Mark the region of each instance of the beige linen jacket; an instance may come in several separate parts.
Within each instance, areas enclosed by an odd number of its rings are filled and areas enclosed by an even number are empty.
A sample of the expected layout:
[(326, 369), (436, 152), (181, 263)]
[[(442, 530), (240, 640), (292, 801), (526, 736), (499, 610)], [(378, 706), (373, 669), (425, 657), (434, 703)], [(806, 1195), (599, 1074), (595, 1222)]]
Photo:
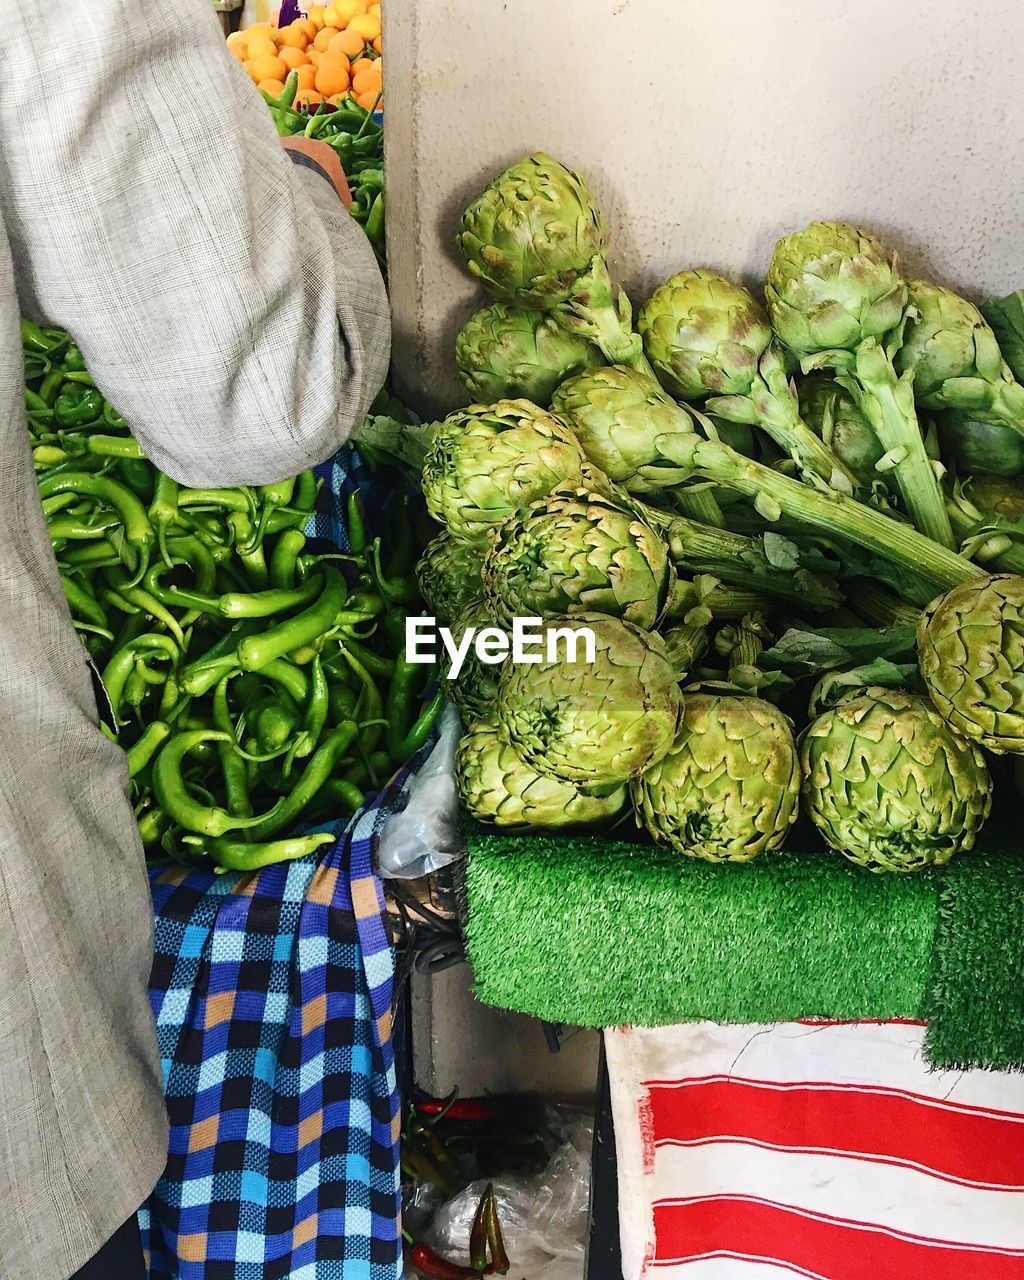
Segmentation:
[(363, 414), (387, 371), (389, 329), (383, 283), (362, 231), (347, 217), (326, 178), (292, 165), (247, 74), (227, 52), (210, 0), (4, 0), (0, 108), (0, 1280), (64, 1280), (94, 1254), (149, 1193), (164, 1165), (166, 1133), (158, 1056), (146, 988), (151, 959), (151, 908), (141, 849), (128, 801), (125, 757), (101, 735), (83, 649), (71, 625), (41, 512), (24, 418), (19, 313), (66, 327), (77, 337), (93, 376), (157, 465), (192, 487), (263, 483), (283, 478), (329, 456)]

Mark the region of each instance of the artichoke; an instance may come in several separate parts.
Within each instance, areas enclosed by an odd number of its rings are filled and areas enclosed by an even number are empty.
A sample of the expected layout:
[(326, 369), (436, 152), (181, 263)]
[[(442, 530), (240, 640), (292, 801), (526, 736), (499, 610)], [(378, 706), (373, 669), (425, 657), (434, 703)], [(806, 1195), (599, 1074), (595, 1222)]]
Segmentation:
[(863, 485), (869, 485), (880, 480), (880, 473), (876, 469), (885, 454), (869, 423), (857, 406), (851, 395), (832, 378), (822, 373), (814, 373), (801, 380), (799, 387), (799, 401), (803, 417), (810, 428), (828, 444), (836, 455)]
[(809, 814), (830, 846), (852, 860), (875, 871), (910, 871), (947, 862), (956, 852), (970, 849), (991, 808), (992, 785), (982, 752), (964, 741), (946, 724), (927, 700), (898, 689), (870, 687), (825, 712), (809, 726), (802, 738), (803, 795)]
[(758, 698), (718, 693), (685, 693), (679, 732), (668, 754), (631, 785), (634, 803), (646, 829), (658, 844), (710, 862), (747, 862), (762, 851), (778, 849), (798, 813), (800, 777), (797, 749), (789, 722), (773, 705)]
[[(562, 621), (562, 627), (591, 629), (595, 642), (595, 662), (587, 664), (581, 647), (576, 663), (565, 660), (564, 645), (554, 660), (544, 654), (539, 663), (510, 663), (501, 677), (497, 707), (499, 722), (526, 762), (539, 772), (596, 791), (619, 786), (657, 762), (667, 752), (675, 736), (680, 708), (680, 694), (673, 668), (660, 638), (621, 620), (597, 614), (581, 614)], [(561, 625), (552, 622), (545, 633), (549, 635)]]
[(908, 288), (896, 269), (896, 258), (870, 233), (843, 224), (819, 222), (778, 242), (767, 275), (766, 298), (773, 325), (782, 342), (801, 358), (806, 372), (811, 367), (830, 366), (839, 370), (839, 383), (850, 392), (879, 442), (907, 512), (916, 528), (941, 546), (952, 548), (955, 542), (937, 476), (927, 452), (916, 414), (912, 372), (898, 373), (893, 363), (908, 298)]
[(431, 614), (443, 625), (448, 625), (460, 610), (480, 595), (481, 589), (482, 554), (479, 548), (455, 538), (444, 530), (428, 543), (416, 568), (416, 573), (421, 595)]
[(603, 225), (583, 177), (540, 152), (513, 165), (496, 178), (463, 214), (456, 240), (471, 272), (500, 300), (551, 312), (559, 324), (596, 343), (610, 360), (646, 369), (640, 339), (630, 330), (630, 305), (622, 292), (615, 298), (606, 263)]
[[(476, 719), (492, 712), (497, 696), (499, 679), (504, 664), (491, 664), (483, 662), (477, 654), (474, 645), (465, 655), (461, 669), (456, 679), (447, 679), (451, 663), (443, 661), (443, 688), (448, 699), (469, 719)], [(494, 627), (495, 623), (482, 599), (477, 598), (467, 605), (452, 620), (451, 631), (457, 643), (469, 627), (473, 627), (478, 631), (483, 628)]]
[(585, 458), (576, 438), (564, 422), (525, 400), (505, 400), (491, 406), (474, 406), (451, 414), (437, 428), (423, 465), (422, 487), (429, 512), (457, 538), (485, 544), (488, 530), (563, 483), (583, 484)]
[(869, 232), (841, 223), (815, 222), (804, 230), (782, 238), (776, 246), (766, 279), (766, 301), (774, 330), (784, 344), (802, 358), (833, 348), (854, 351), (865, 339), (880, 339), (900, 325), (907, 299), (907, 286), (897, 271), (895, 257)]
[(656, 626), (666, 608), (674, 575), (665, 542), (626, 503), (583, 489), (566, 489), (538, 502), (501, 526), (484, 562), (484, 596), (494, 618), (506, 623), (516, 616), (548, 617), (582, 612), (598, 612), (622, 618), (648, 630)]
[(980, 474), (970, 478), (964, 485), (964, 491), (969, 500), (984, 516), (997, 517), (1012, 523), (1024, 522), (1024, 480), (1015, 480), (993, 475)]
[(701, 399), (708, 395), (746, 395), (756, 374), (760, 358), (773, 338), (767, 315), (748, 291), (704, 269), (679, 272), (658, 288), (637, 314), (637, 325), (647, 357), (661, 381), (673, 395), (685, 400)]
[(494, 717), (475, 721), (460, 740), (455, 757), (456, 780), (463, 804), (475, 820), (506, 829), (584, 830), (609, 824), (621, 813), (627, 802), (626, 787), (620, 786), (601, 796), (588, 795), (572, 784), (535, 772), (507, 740)]
[(854, 491), (854, 477), (826, 444), (801, 419), (797, 397), (764, 310), (747, 290), (705, 270), (680, 272), (659, 288), (641, 309), (637, 322), (648, 358), (665, 387), (684, 400), (711, 396), (707, 410), (727, 419), (761, 427), (788, 457), (795, 454), (803, 467), (846, 492)]
[(545, 313), (497, 303), (476, 313), (456, 338), (455, 358), (462, 380), (475, 399), (484, 404), (507, 398), (525, 398), (542, 407), (549, 405), (555, 388), (565, 379), (581, 371), (604, 363), (604, 356), (592, 342), (566, 330)]
[(982, 421), (965, 411), (950, 411), (936, 416), (942, 453), (962, 475), (981, 473), (1010, 477), (1024, 476), (1024, 438), (1014, 429), (1003, 424)]
[(942, 716), (957, 733), (995, 753), (1024, 754), (1024, 578), (1010, 573), (975, 579), (955, 588), (931, 603), (921, 617), (918, 630), (919, 665), (931, 699)]
[(510, 166), (491, 183), (463, 214), (456, 240), (471, 272), (498, 298), (545, 310), (572, 297), (580, 278), (590, 271), (594, 257), (605, 254), (604, 228), (584, 178), (541, 152)]
[(916, 401), (929, 409), (964, 409), (975, 417), (1003, 424), (1024, 438), (1024, 393), (1001, 354), (997, 338), (977, 307), (949, 290), (923, 281), (912, 281), (909, 286), (910, 312), (902, 346), (895, 359), (897, 370), (913, 372)]
[(653, 377), (623, 366), (612, 366), (585, 371), (561, 384), (552, 397), (552, 410), (568, 420), (587, 458), (614, 482), (635, 493), (645, 493), (659, 487), (640, 476), (640, 469), (661, 463), (664, 459), (656, 443), (658, 438), (676, 433), (694, 433), (695, 427), (689, 412), (672, 400)]

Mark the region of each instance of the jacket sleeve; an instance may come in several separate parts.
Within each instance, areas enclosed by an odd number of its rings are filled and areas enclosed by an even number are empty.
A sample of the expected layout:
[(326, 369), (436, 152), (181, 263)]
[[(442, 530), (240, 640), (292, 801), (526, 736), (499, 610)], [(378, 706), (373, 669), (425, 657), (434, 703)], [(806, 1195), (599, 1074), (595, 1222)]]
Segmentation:
[(244, 70), (227, 50), (209, 0), (137, 4), (129, 0), (7, 0), (4, 17), (5, 86), (0, 98), (0, 210), (10, 240), (23, 313), (72, 331), (101, 390), (126, 418), (149, 458), (178, 480), (195, 486), (264, 483), (291, 475), (331, 455), (365, 413), (387, 372), (390, 332), (385, 292), (372, 249), (323, 176), (292, 164), (277, 138), (269, 114)]

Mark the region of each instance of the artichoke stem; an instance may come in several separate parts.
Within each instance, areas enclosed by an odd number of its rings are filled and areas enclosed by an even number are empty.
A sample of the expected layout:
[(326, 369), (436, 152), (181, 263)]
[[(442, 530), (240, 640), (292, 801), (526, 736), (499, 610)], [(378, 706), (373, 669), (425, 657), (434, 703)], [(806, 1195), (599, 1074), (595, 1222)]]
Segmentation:
[(659, 437), (657, 444), (668, 459), (750, 497), (775, 502), (784, 515), (867, 548), (918, 578), (924, 578), (936, 595), (984, 575), (974, 563), (912, 529), (835, 491), (819, 492), (745, 457), (718, 442), (680, 435)]
[(839, 380), (857, 395), (860, 407), (886, 453), (902, 454), (891, 468), (907, 511), (916, 529), (934, 542), (950, 550), (955, 544), (939, 481), (927, 452), (914, 405), (912, 375), (898, 376), (888, 355), (875, 340), (869, 339), (858, 346), (852, 373), (853, 387), (844, 379)]
[(724, 528), (725, 520), (720, 506), (712, 491), (708, 488), (687, 490), (683, 488), (671, 492), (672, 499), (682, 515), (716, 528)]
[(854, 593), (854, 602), (857, 614), (870, 625), (878, 627), (917, 625), (922, 611), (913, 604), (903, 599), (883, 586), (869, 579), (858, 579)]

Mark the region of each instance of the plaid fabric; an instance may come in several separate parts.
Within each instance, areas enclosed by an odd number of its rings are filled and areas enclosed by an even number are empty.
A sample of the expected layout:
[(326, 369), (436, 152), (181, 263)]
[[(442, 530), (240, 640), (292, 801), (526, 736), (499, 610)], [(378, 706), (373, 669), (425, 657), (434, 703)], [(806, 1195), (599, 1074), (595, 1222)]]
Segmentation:
[[(391, 1040), (393, 959), (383, 919), (383, 893), (373, 869), (376, 842), (408, 779), (429, 750), (425, 748), (349, 822), (335, 824), (339, 840), (321, 860), (305, 859), (246, 875), (174, 868), (150, 873), (156, 920), (156, 953), (150, 995), (157, 1023), (171, 1126), (168, 1165), (140, 1217), (152, 1280), (395, 1280), (402, 1274), (398, 1152), (400, 1110)], [(344, 514), (350, 493), (358, 488), (375, 512), (387, 510), (389, 478), (370, 475), (358, 456), (346, 449), (320, 470), (326, 483), (308, 536), (346, 547)]]

